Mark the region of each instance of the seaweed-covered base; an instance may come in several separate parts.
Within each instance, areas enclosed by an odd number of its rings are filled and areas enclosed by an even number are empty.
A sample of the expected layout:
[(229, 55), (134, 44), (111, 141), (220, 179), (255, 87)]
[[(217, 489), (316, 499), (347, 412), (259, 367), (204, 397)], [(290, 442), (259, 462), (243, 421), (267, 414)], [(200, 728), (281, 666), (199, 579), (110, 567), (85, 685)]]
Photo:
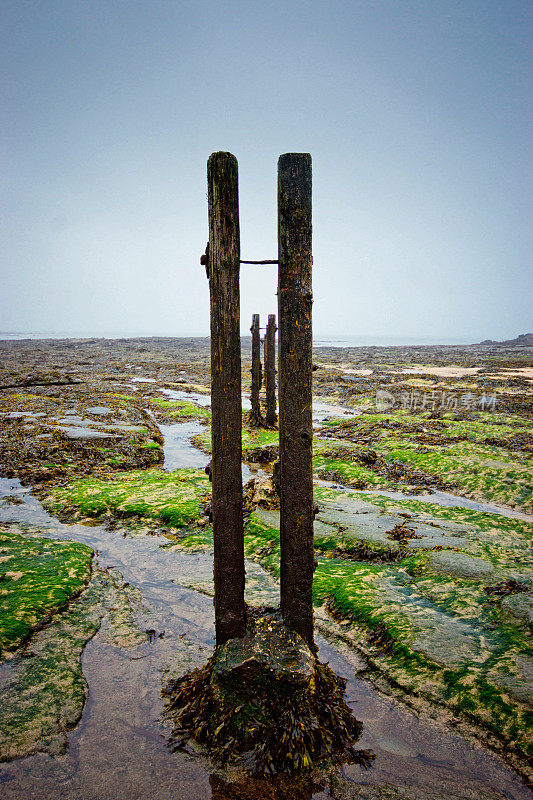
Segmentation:
[(353, 746), (362, 732), (362, 726), (344, 701), (345, 680), (335, 675), (328, 666), (318, 661), (298, 634), (285, 628), (277, 611), (269, 609), (255, 609), (250, 611), (246, 638), (231, 640), (218, 648), (205, 666), (168, 683), (163, 692), (167, 700), (166, 713), (174, 722), (170, 744), (174, 750), (183, 748), (191, 737), (204, 746), (217, 766), (233, 765), (256, 775), (307, 772), (321, 762), (357, 761), (366, 766), (373, 757), (371, 752), (354, 750)]

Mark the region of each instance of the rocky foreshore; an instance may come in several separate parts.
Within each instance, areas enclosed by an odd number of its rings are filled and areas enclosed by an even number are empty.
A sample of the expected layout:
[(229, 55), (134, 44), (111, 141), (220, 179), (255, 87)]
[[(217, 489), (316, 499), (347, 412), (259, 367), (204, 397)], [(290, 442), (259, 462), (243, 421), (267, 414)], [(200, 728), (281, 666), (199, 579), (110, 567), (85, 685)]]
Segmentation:
[[(314, 395), (318, 399), (313, 457), (318, 508), (315, 524), (316, 568), (314, 586), (317, 623), (363, 655), (365, 676), (414, 706), (432, 709), (485, 741), (525, 775), (529, 775), (533, 705), (533, 562), (530, 543), (533, 530), (532, 471), (533, 347), (527, 335), (513, 341), (463, 346), (316, 348), (314, 354)], [(209, 456), (209, 339), (136, 338), (0, 341), (0, 463), (2, 476), (31, 489), (57, 519), (80, 525), (122, 526), (129, 534), (164, 533), (168, 551), (207, 552), (213, 547), (207, 511), (210, 487), (207, 474), (185, 460), (172, 472), (165, 461), (165, 434), (183, 424), (183, 454), (194, 445)], [(23, 664), (26, 689), (34, 679), (25, 654), (50, 647), (32, 637), (72, 612), (77, 621), (60, 668), (74, 670), (71, 682), (60, 680), (50, 661), (49, 695), (36, 695), (34, 712), (46, 740), (78, 721), (85, 692), (78, 660), (84, 644), (111, 609), (131, 605), (119, 577), (99, 573), (86, 545), (52, 543), (44, 530), (14, 522), (19, 495), (7, 490), (2, 501), (0, 610), (16, 618), (16, 625), (0, 623), (0, 666)], [(243, 420), (243, 452), (251, 482), (246, 489), (246, 554), (275, 578), (279, 570), (279, 514), (270, 472), (277, 453), (277, 430), (249, 428)], [(26, 692), (25, 723), (8, 703), (0, 718), (4, 759), (39, 750), (37, 725), (28, 725), (32, 692)], [(250, 342), (243, 339), (243, 393), (249, 390)], [(211, 595), (209, 578), (189, 576), (182, 584)], [(143, 637), (127, 610), (130, 645)], [(42, 715), (52, 696), (58, 713)], [(266, 600), (261, 582), (253, 601)], [(15, 683), (5, 696), (17, 697)]]

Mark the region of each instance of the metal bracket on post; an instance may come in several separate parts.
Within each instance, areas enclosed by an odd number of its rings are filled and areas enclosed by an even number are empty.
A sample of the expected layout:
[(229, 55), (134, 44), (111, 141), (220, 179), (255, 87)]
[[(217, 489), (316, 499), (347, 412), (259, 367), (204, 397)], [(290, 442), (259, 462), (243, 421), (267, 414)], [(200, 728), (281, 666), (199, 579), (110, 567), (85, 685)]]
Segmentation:
[(200, 260), (201, 265), (205, 266), (205, 269), (207, 278), (208, 280), (210, 276), (209, 269), (209, 240), (206, 245), (205, 252), (201, 255)]

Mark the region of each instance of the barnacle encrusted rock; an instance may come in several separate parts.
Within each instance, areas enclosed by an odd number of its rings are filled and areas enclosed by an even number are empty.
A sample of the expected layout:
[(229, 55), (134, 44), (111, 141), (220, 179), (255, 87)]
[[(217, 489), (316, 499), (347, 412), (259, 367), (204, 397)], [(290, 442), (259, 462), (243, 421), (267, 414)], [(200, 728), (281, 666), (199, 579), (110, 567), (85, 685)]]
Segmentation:
[(219, 685), (222, 690), (242, 691), (243, 683), (250, 687), (254, 684), (258, 689), (270, 682), (275, 682), (285, 690), (310, 690), (314, 674), (315, 658), (300, 636), (286, 628), (273, 616), (256, 618), (253, 634), (241, 639), (231, 639), (218, 649), (212, 676), (213, 685)]

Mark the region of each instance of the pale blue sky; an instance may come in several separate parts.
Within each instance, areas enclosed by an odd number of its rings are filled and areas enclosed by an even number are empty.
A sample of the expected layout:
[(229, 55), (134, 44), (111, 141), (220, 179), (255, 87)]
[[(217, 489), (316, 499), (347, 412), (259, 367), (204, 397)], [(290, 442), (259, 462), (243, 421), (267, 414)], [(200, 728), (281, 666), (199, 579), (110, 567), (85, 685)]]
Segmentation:
[[(533, 2), (514, 0), (341, 0), (186, 2), (95, 0), (2, 1), (3, 120), (2, 129), (3, 193), (1, 330), (124, 331), (183, 335), (208, 333), (208, 286), (199, 259), (207, 238), (206, 161), (212, 150), (230, 150), (239, 159), (242, 255), (249, 258), (276, 258), (276, 175), (278, 155), (293, 150), (313, 154), (314, 198), (314, 325), (316, 335), (458, 339), (507, 338), (532, 329), (531, 126)], [(247, 331), (252, 312), (275, 313), (276, 268), (242, 267), (242, 328)]]

